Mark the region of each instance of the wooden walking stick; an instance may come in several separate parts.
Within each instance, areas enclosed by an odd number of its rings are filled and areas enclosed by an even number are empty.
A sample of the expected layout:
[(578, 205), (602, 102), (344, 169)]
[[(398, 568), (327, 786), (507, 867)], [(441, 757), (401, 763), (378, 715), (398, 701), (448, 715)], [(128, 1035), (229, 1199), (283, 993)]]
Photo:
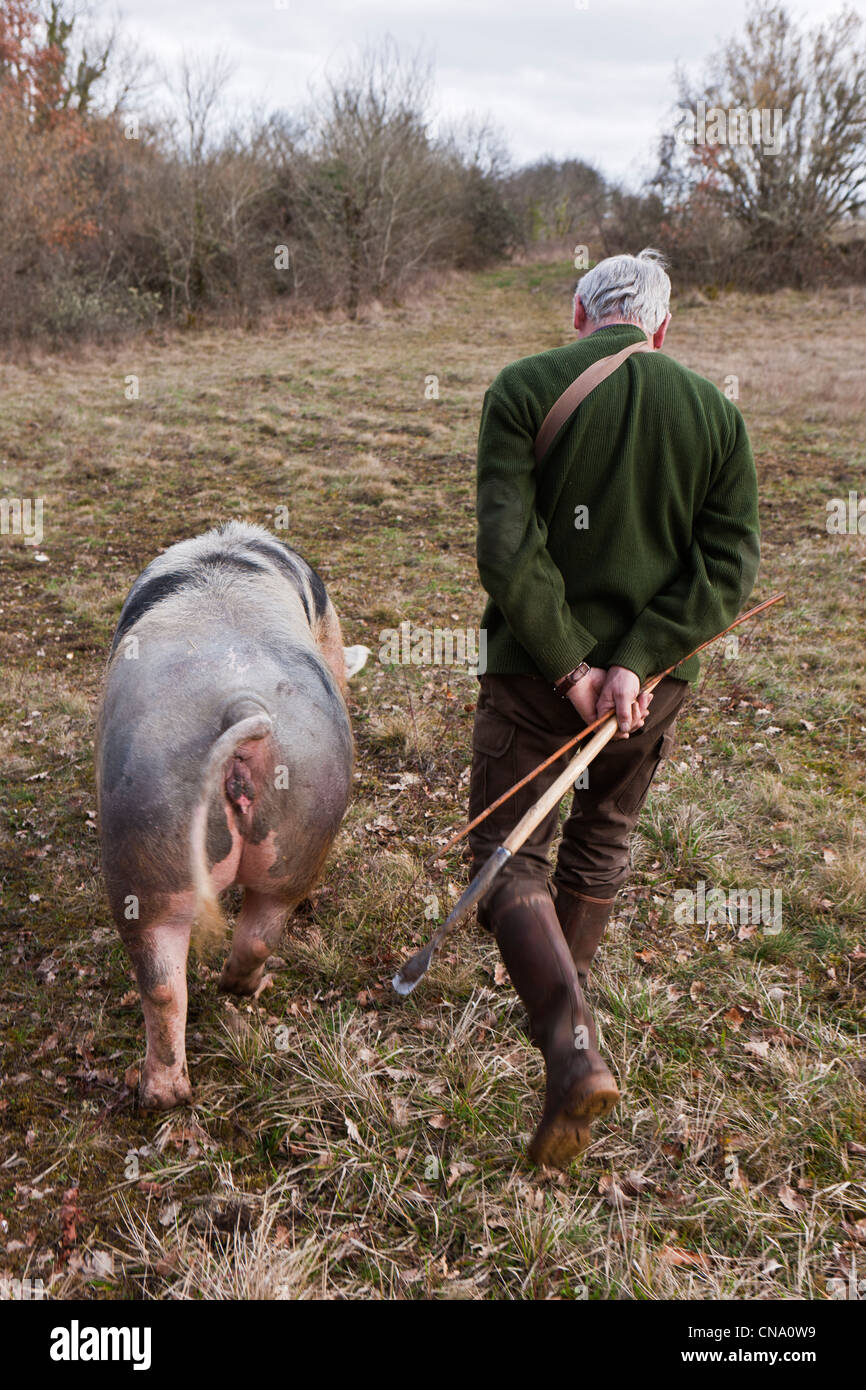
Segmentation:
[[(524, 815), (463, 892), (451, 913), (437, 929), (427, 944), (407, 960), (392, 979), (393, 989), (402, 996), (408, 995), (427, 972), (434, 954), (449, 934), (465, 920), (471, 910), (485, 895), (499, 872), (602, 749), (616, 734), (618, 727), (616, 713), (611, 714), (589, 726), (502, 797), (495, 805), (499, 804), (593, 729), (595, 733), (588, 744), (580, 750), (551, 785)], [(682, 660), (687, 660), (757, 613), (782, 600), (785, 593), (779, 593), (741, 616)], [(650, 678), (641, 688), (641, 693), (650, 693), (680, 662)], [(477, 824), (484, 816), (471, 823)]]

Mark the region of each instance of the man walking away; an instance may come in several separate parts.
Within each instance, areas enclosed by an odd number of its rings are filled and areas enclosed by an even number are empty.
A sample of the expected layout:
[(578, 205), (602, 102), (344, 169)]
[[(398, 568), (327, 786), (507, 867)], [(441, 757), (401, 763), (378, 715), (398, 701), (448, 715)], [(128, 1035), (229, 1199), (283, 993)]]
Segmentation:
[[(535, 1162), (563, 1167), (590, 1143), (590, 1124), (619, 1100), (618, 1085), (601, 1055), (584, 995), (589, 969), (619, 891), (628, 878), (629, 839), (657, 767), (671, 745), (675, 720), (699, 662), (685, 661), (648, 696), (639, 695), (640, 682), (677, 661), (733, 620), (753, 586), (759, 557), (756, 472), (743, 418), (716, 386), (660, 352), (669, 323), (670, 282), (659, 254), (650, 250), (604, 259), (580, 280), (575, 299), (576, 342), (511, 363), (490, 386), (483, 403), (477, 465), (477, 562), (489, 600), (481, 622), (487, 631), (487, 671), (481, 678), (474, 730), (469, 816), (474, 817), (594, 717), (615, 710), (620, 731), (588, 768), (588, 785), (575, 789), (551, 884), (547, 856), (559, 819), (554, 810), (501, 873), (479, 912), (528, 1011), (530, 1034), (546, 1061), (544, 1110), (528, 1151)], [(565, 764), (560, 760), (480, 825), (470, 838), (474, 874)], [(545, 416), (566, 389), (589, 365), (634, 347), (561, 425), (538, 467), (533, 447)]]

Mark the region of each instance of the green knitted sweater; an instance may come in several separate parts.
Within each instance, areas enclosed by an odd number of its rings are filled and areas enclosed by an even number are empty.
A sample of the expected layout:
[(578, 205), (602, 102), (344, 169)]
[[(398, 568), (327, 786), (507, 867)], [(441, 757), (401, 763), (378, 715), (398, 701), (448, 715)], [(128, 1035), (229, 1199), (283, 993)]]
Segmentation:
[[(516, 361), (502, 371), (486, 392), (481, 418), (477, 472), (477, 562), (482, 583), (490, 598), (481, 621), (487, 635), (487, 672), (540, 675), (553, 682), (584, 660), (595, 666), (622, 665), (643, 679), (679, 660), (734, 619), (753, 586), (760, 557), (755, 463), (741, 413), (713, 384), (661, 352), (635, 353), (589, 395), (559, 433), (538, 471), (533, 462), (533, 442), (550, 407), (572, 380), (594, 361), (644, 337), (634, 325), (612, 325), (568, 345)], [(676, 667), (675, 676), (694, 681), (700, 663), (696, 657)]]

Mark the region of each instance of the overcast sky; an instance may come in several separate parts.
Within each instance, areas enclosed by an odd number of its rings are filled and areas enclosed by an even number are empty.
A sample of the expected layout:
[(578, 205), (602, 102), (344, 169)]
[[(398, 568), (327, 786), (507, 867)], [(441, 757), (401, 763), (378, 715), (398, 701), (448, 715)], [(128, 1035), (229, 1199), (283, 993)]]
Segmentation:
[[(506, 0), (120, 0), (120, 29), (161, 63), (172, 67), (185, 49), (203, 53), (225, 52), (237, 65), (230, 89), (235, 102), (293, 109), (303, 105), (311, 84), (336, 73), (362, 46), (391, 34), (407, 52), (423, 46), (436, 67), (436, 109), (448, 118), (473, 113), (491, 118), (503, 135), (516, 164), (549, 154), (558, 157), (576, 156), (633, 185), (650, 166), (657, 137), (674, 102), (673, 71), (677, 61), (699, 74), (703, 58), (742, 26), (747, 0)], [(791, 0), (790, 11), (811, 22), (839, 12), (839, 0)], [(95, 6), (106, 18), (117, 11), (114, 3)], [(853, 8), (866, 17), (866, 0), (854, 0)]]

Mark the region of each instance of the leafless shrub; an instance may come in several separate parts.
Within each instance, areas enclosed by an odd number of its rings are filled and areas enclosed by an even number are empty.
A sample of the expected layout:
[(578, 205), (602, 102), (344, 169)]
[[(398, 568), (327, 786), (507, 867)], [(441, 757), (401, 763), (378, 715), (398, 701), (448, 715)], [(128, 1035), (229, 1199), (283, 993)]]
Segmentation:
[[(679, 107), (693, 124), (695, 140), (683, 141), (680, 129), (670, 131), (662, 141), (655, 188), (670, 211), (671, 243), (683, 253), (688, 271), (700, 266), (699, 242), (709, 232), (709, 252), (702, 265), (705, 278), (714, 277), (726, 261), (731, 277), (743, 284), (800, 284), (839, 276), (857, 264), (858, 256), (840, 249), (837, 234), (840, 224), (858, 213), (866, 174), (866, 58), (862, 19), (849, 9), (805, 34), (783, 5), (757, 0), (748, 17), (743, 37), (732, 40), (711, 58), (702, 83), (679, 75)], [(713, 115), (722, 112), (724, 125)]]

